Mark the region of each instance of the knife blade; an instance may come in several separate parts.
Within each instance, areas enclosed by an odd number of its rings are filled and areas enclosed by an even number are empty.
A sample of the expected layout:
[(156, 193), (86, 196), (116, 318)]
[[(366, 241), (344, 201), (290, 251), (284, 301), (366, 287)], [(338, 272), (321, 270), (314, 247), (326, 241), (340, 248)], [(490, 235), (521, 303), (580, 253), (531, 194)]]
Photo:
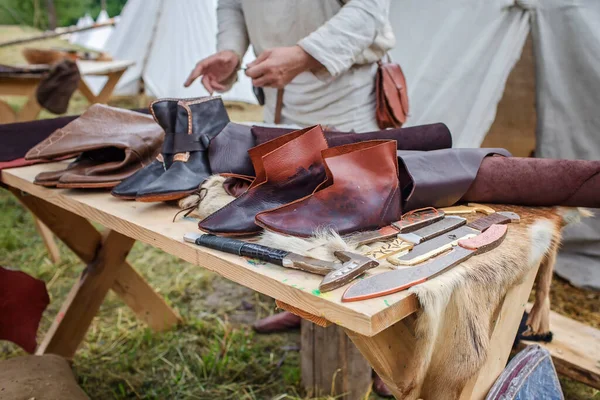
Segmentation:
[(473, 238), (469, 239), (459, 240), (456, 246), (448, 253), (415, 267), (399, 269), (381, 273), (355, 283), (346, 290), (342, 297), (342, 302), (348, 302), (364, 300), (378, 297), (398, 292), (419, 284), (435, 277), (475, 255), (484, 253), (493, 249), (500, 245), (504, 239), (508, 230), (508, 226), (494, 224), (484, 232)]
[(405, 266), (415, 265), (443, 252), (452, 247), (457, 241), (470, 235), (474, 236), (479, 234), (494, 224), (506, 224), (511, 222), (514, 217), (506, 216), (504, 212), (497, 212), (476, 220), (466, 225), (445, 233), (432, 239), (416, 245), (406, 253), (401, 253), (388, 257), (387, 260), (394, 265)]
[(400, 232), (410, 232), (438, 221), (444, 218), (444, 213), (434, 208), (428, 208), (426, 209), (413, 211), (403, 215), (401, 219), (387, 226), (374, 231), (362, 232), (346, 236), (345, 238), (349, 238), (359, 246), (395, 237)]
[(364, 252), (363, 255), (379, 260), (386, 258), (399, 253), (403, 253), (411, 249), (417, 244), (443, 234), (460, 226), (466, 224), (466, 219), (454, 216), (448, 216), (443, 219), (409, 233), (399, 233), (396, 239), (377, 248)]
[(474, 214), (478, 212), (483, 213), (487, 215), (494, 213), (495, 211), (494, 209), (488, 206), (476, 203), (469, 203), (466, 205), (461, 205), (449, 207), (442, 208), (446, 215), (463, 214)]

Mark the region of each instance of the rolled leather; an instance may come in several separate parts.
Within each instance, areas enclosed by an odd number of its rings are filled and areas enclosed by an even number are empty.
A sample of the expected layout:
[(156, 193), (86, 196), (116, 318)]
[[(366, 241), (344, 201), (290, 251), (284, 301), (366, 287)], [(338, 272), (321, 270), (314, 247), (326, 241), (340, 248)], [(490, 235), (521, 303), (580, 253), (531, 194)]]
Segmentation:
[(25, 157), (28, 160), (50, 160), (70, 155), (78, 157), (65, 170), (39, 174), (34, 182), (41, 185), (77, 188), (111, 188), (153, 160), (162, 144), (164, 133), (151, 116), (128, 110), (97, 104), (92, 106), (78, 118), (58, 130), (28, 151)]
[(513, 157), (509, 158), (490, 157), (483, 160), (476, 177), (466, 192), (462, 197), (462, 201), (509, 204), (529, 206), (567, 206), (600, 208), (600, 161), (524, 158)]
[[(330, 148), (342, 145), (371, 140), (397, 140), (397, 150), (414, 150), (427, 151), (448, 148), (452, 147), (452, 136), (447, 126), (442, 123), (430, 124), (403, 128), (383, 130), (363, 133), (357, 133), (333, 131), (325, 131), (325, 136)], [(253, 126), (251, 131), (256, 140), (257, 145), (292, 131), (291, 129), (256, 126)]]

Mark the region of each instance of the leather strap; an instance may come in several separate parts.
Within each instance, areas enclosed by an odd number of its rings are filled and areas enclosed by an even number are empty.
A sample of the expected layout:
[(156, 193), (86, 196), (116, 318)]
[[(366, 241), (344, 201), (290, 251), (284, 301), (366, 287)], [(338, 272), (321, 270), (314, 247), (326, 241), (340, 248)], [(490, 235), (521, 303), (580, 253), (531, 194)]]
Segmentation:
[(281, 122), (281, 118), (283, 102), (283, 97), (284, 89), (282, 88), (277, 90), (277, 96), (275, 109), (274, 122), (276, 124), (280, 124)]
[(196, 133), (198, 134), (177, 134), (173, 135), (173, 145), (172, 149), (173, 153), (181, 153), (195, 151), (203, 151), (207, 149), (210, 142), (210, 138), (205, 134)]

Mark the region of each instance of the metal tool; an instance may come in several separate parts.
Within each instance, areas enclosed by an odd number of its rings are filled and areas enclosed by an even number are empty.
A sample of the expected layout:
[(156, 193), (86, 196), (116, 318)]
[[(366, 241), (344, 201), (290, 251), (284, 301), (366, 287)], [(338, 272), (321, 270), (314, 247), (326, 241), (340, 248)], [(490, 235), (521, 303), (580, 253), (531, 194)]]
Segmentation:
[(405, 268), (382, 273), (362, 280), (349, 287), (342, 296), (342, 302), (348, 302), (364, 300), (382, 296), (398, 292), (427, 281), (466, 260), (474, 255), (483, 253), (493, 249), (501, 244), (506, 235), (508, 226), (493, 224), (486, 231), (473, 238), (460, 240), (457, 246), (453, 247), (449, 253), (412, 268)]
[(408, 213), (404, 214), (400, 220), (393, 223), (376, 231), (363, 232), (350, 235), (353, 242), (357, 243), (357, 246), (364, 245), (375, 242), (384, 240), (395, 237), (398, 233), (402, 232), (404, 233), (416, 230), (440, 220), (444, 219), (444, 213), (434, 208), (427, 208), (419, 210), (415, 210)]
[[(194, 232), (184, 234), (184, 241), (224, 252), (258, 259), (288, 268), (296, 269), (324, 276), (326, 276), (318, 288), (323, 292), (335, 289), (344, 285), (367, 270), (380, 264), (376, 261), (363, 255), (342, 251), (333, 253), (343, 262), (330, 262), (304, 256), (294, 253), (257, 244), (244, 242), (239, 240)], [(334, 276), (330, 272), (343, 272)]]
[(461, 205), (443, 208), (439, 210), (446, 212), (447, 215), (464, 214), (474, 214), (478, 212), (488, 215), (495, 213), (494, 209), (488, 206), (476, 203), (469, 203), (466, 205)]
[(435, 237), (466, 224), (466, 219), (454, 216), (450, 216), (409, 233), (401, 233), (397, 234), (397, 238), (391, 242), (385, 244), (379, 248), (367, 251), (363, 255), (380, 260), (398, 253), (409, 251), (417, 244)]
[(394, 265), (405, 266), (415, 265), (446, 251), (456, 245), (457, 241), (471, 236), (475, 236), (483, 232), (493, 224), (506, 224), (514, 221), (518, 221), (518, 215), (514, 213), (497, 212), (478, 219), (466, 225), (445, 233), (432, 239), (416, 245), (406, 253), (397, 254), (387, 258), (388, 261)]

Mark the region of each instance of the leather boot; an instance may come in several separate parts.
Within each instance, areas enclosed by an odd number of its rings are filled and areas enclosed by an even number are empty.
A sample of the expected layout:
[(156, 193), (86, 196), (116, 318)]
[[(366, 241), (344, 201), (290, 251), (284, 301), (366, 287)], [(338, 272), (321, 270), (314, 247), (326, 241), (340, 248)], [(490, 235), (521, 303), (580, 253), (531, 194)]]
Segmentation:
[(283, 205), (310, 194), (325, 177), (325, 171), (320, 152), (328, 147), (320, 126), (315, 126), (290, 133), (256, 147), (249, 150), (249, 154), (255, 169), (256, 177), (246, 192), (224, 207), (203, 220), (199, 224), (200, 230), (210, 233), (225, 236), (239, 236), (256, 234), (262, 230), (255, 223), (255, 217), (257, 213)]
[(305, 237), (313, 235), (316, 229), (322, 227), (335, 229), (341, 235), (363, 230), (374, 230), (401, 219), (401, 197), (398, 178), (398, 166), (395, 141), (370, 141), (330, 148), (322, 152), (327, 174), (327, 178), (313, 194), (278, 208), (257, 214), (256, 223), (266, 229), (287, 235)]
[(387, 386), (379, 376), (375, 373), (374, 372), (373, 386), (372, 384), (373, 390), (378, 396), (386, 398), (393, 398), (393, 394)]
[(139, 192), (160, 177), (171, 165), (173, 158), (173, 136), (176, 130), (177, 104), (179, 100), (169, 99), (160, 99), (151, 103), (150, 108), (153, 117), (165, 132), (165, 136), (161, 152), (150, 164), (123, 181), (112, 190), (111, 194), (116, 197), (126, 200), (134, 200)]
[(284, 311), (267, 317), (255, 322), (252, 327), (258, 333), (274, 333), (286, 331), (292, 329), (300, 329), (301, 317), (287, 311)]
[(173, 161), (170, 167), (157, 179), (139, 191), (136, 197), (136, 201), (151, 202), (177, 200), (196, 191), (204, 180), (208, 178), (211, 174), (208, 156), (208, 146), (211, 140), (220, 133), (223, 128), (229, 123), (229, 117), (220, 97), (205, 97), (193, 100), (181, 100), (177, 103), (176, 124), (176, 131), (172, 137), (173, 143)]

